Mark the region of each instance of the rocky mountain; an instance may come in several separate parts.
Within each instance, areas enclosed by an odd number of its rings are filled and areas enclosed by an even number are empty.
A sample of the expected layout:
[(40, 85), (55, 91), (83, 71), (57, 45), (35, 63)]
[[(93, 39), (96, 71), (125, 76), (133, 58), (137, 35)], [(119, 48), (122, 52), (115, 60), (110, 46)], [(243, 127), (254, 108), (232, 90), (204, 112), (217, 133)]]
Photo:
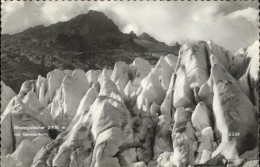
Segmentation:
[(128, 35), (123, 34), (111, 19), (110, 19), (101, 12), (94, 11), (90, 11), (86, 14), (82, 14), (75, 17), (70, 20), (65, 22), (61, 22), (51, 25), (47, 27), (41, 26), (25, 30), (21, 35), (27, 36), (31, 36), (39, 40), (43, 40), (52, 42), (56, 45), (67, 50), (83, 51), (96, 50), (101, 49), (118, 48), (120, 44), (124, 42)]
[[(79, 15), (65, 22), (60, 22), (46, 27), (42, 25), (30, 28), (20, 33), (12, 35), (3, 34), (1, 38), (2, 47), (1, 48), (1, 53), (5, 56), (2, 65), (6, 68), (3, 68), (3, 79), (5, 83), (13, 88), (16, 93), (18, 93), (22, 81), (33, 78), (39, 74), (46, 76), (47, 73), (55, 69), (60, 69), (64, 70), (68, 69), (72, 70), (76, 68), (84, 70), (109, 68), (111, 69), (116, 61), (123, 61), (129, 63), (138, 57), (142, 57), (154, 64), (159, 58), (151, 55), (151, 54), (164, 55), (171, 53), (176, 55), (178, 54), (179, 46), (168, 46), (165, 44), (156, 40), (147, 34), (138, 37), (135, 35), (122, 33), (114, 22), (101, 12), (94, 11), (90, 11), (86, 14)], [(26, 70), (26, 63), (29, 69), (32, 67), (32, 70)], [(15, 63), (22, 65), (16, 67)], [(16, 70), (12, 70), (15, 68), (19, 68)]]
[(44, 166), (99, 167), (154, 167), (158, 166), (171, 167), (181, 167), (201, 165), (212, 166), (258, 166), (258, 138), (259, 90), (258, 75), (259, 69), (258, 40), (249, 49), (241, 49), (234, 55), (211, 41), (200, 41), (192, 43), (187, 43), (181, 46), (178, 57), (171, 54), (165, 56), (161, 56), (155, 65), (151, 65), (148, 61), (142, 58), (135, 58), (133, 62), (129, 64), (121, 61), (116, 62), (113, 69), (93, 70), (84, 71), (79, 69), (71, 70), (64, 70), (56, 69), (48, 73), (46, 78), (39, 75), (36, 80), (25, 81), (22, 85), (19, 94), (12, 98), (1, 117), (1, 166), (25, 166), (40, 167)]
[(143, 32), (140, 36), (139, 34), (139, 38), (140, 40), (144, 40), (155, 43), (156, 43), (160, 42), (158, 41), (154, 38), (149, 35), (149, 34), (144, 32), (144, 34)]

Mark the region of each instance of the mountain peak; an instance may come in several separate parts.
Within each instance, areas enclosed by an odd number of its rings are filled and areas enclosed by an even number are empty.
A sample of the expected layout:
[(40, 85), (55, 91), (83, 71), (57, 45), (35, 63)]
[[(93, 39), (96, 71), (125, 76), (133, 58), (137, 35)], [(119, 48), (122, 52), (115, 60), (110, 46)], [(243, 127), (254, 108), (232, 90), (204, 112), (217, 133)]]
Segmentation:
[(139, 36), (139, 39), (148, 40), (146, 41), (155, 42), (160, 42), (158, 41), (154, 38), (149, 35), (148, 33), (144, 32)]
[(94, 18), (92, 17), (97, 18), (102, 18), (111, 20), (102, 12), (93, 10), (89, 10), (88, 13), (86, 13), (78, 15), (71, 19), (72, 20), (76, 19), (74, 20), (81, 19), (89, 19), (90, 17)]
[(67, 23), (72, 24), (71, 26), (73, 27), (77, 27), (81, 29), (90, 29), (92, 30), (91, 33), (99, 33), (97, 34), (104, 33), (121, 33), (119, 29), (115, 23), (103, 13), (98, 11), (90, 10), (88, 13), (79, 15), (68, 21)]
[(131, 37), (136, 38), (137, 37), (134, 31), (131, 31), (129, 34)]

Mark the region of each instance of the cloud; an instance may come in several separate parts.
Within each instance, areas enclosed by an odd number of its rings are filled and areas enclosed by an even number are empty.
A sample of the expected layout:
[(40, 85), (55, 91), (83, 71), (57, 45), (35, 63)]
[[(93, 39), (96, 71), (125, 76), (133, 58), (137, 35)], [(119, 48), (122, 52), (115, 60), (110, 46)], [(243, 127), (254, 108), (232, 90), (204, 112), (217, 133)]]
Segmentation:
[(125, 26), (124, 27), (122, 30), (123, 33), (130, 33), (132, 31), (136, 33), (137, 34), (141, 33), (139, 31), (139, 27), (134, 23), (130, 23), (132, 24), (128, 24)]
[(139, 1), (135, 2), (127, 1), (114, 2), (102, 1), (93, 2), (81, 1), (62, 2), (56, 1), (36, 3), (31, 2), (15, 3), (14, 2), (8, 3), (4, 2), (2, 6), (4, 10), (2, 20), (2, 33), (15, 33), (36, 25), (42, 24), (47, 25), (62, 21), (68, 20), (79, 14), (86, 13), (90, 10), (95, 10), (102, 11), (116, 23), (122, 32), (127, 33), (133, 30), (137, 35), (145, 31), (157, 39), (168, 44), (173, 44), (177, 42), (183, 43), (192, 40), (212, 40), (216, 43), (225, 47), (235, 53), (239, 48), (248, 46), (258, 39), (258, 30), (257, 23), (258, 13), (256, 8), (258, 3), (250, 2), (231, 2), (191, 2), (181, 1), (171, 2), (149, 1)]
[(1, 18), (2, 24), (2, 32), (0, 33), (16, 33), (28, 28), (34, 26), (41, 24), (43, 24), (42, 16), (40, 12), (39, 14), (39, 10), (40, 8), (42, 3), (40, 2), (36, 4), (35, 2), (30, 2), (30, 3), (23, 1), (8, 1), (4, 1), (1, 6), (2, 10), (1, 12), (2, 16)]
[(246, 21), (252, 22), (254, 24), (258, 23), (257, 22), (258, 14), (258, 10), (255, 9), (251, 7), (248, 7), (248, 8), (241, 10), (235, 11), (229, 14), (228, 17), (232, 19), (240, 18), (244, 18), (248, 20)]
[(57, 1), (51, 1), (53, 2), (45, 3), (41, 8), (41, 13), (46, 22), (46, 24), (52, 24), (61, 21), (66, 21), (80, 14), (86, 13), (88, 12), (89, 4), (84, 2), (81, 3), (79, 2), (74, 1), (70, 2), (66, 1), (61, 3)]
[[(237, 50), (242, 47), (246, 47), (251, 44), (258, 39), (257, 19), (258, 15), (258, 11), (250, 7), (248, 8), (231, 12), (229, 13), (224, 13), (218, 10), (214, 10), (208, 11), (208, 9), (202, 9), (194, 14), (193, 20), (191, 20), (191, 24), (193, 24), (193, 29), (194, 40), (200, 38), (204, 40), (209, 38), (219, 44), (228, 48), (233, 52)], [(207, 16), (205, 19), (205, 15)]]
[(3, 4), (2, 11), (4, 15), (3, 16), (7, 17), (7, 16), (12, 14), (17, 10), (20, 8), (24, 7), (24, 2), (22, 1), (18, 1), (12, 2), (4, 1), (2, 2)]

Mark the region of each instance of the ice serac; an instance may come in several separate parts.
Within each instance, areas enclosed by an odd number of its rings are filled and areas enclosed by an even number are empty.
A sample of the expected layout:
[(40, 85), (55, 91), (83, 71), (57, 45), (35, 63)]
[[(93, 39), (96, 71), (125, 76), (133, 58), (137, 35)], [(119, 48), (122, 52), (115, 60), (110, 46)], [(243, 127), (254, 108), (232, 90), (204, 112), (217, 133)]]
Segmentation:
[(7, 156), (3, 157), (1, 157), (1, 165), (4, 166), (31, 166), (35, 155), (39, 150), (40, 149), (51, 141), (52, 140), (48, 137), (38, 137), (31, 141), (29, 140), (23, 140), (17, 148), (12, 154), (8, 154)]
[[(257, 140), (258, 96), (258, 41), (247, 49), (241, 49), (234, 55), (211, 41), (200, 41), (183, 44), (178, 56), (171, 55), (161, 56), (155, 66), (150, 65), (148, 61), (142, 58), (137, 58), (130, 64), (123, 62), (117, 62), (113, 69), (91, 70), (86, 72), (81, 70), (55, 70), (49, 73), (46, 78), (40, 76), (34, 80), (24, 82), (18, 95), (4, 95), (10, 100), (1, 118), (1, 130), (2, 134), (1, 147), (1, 165), (14, 166), (25, 166), (40, 167), (44, 166), (101, 167), (182, 167), (199, 165), (212, 166), (239, 165), (256, 163), (258, 146)], [(20, 136), (16, 134), (28, 132), (28, 130), (16, 128), (19, 127), (44, 127), (44, 129), (32, 129), (29, 133), (43, 133), (45, 136)], [(52, 125), (59, 128), (55, 130), (46, 130)]]
[[(217, 64), (227, 71), (226, 75), (227, 74), (234, 82), (236, 80), (232, 77), (236, 74), (232, 74), (231, 71), (232, 64), (234, 61), (234, 57), (232, 57), (233, 55), (229, 52), (225, 50), (221, 47), (216, 45), (211, 41), (208, 41), (209, 47), (210, 47), (209, 51), (208, 60), (209, 61), (208, 63), (211, 67), (210, 71), (211, 70), (213, 65)], [(211, 107), (212, 105), (213, 97), (214, 93), (213, 90), (213, 86), (212, 73), (210, 72), (210, 76), (206, 82), (202, 85), (198, 93), (199, 99), (206, 103), (207, 105)]]
[[(237, 73), (239, 67), (233, 54), (230, 52), (226, 50), (222, 47), (217, 45), (212, 41), (207, 41), (208, 44), (210, 49), (209, 52), (209, 56), (213, 55), (217, 56), (218, 60), (219, 60), (219, 64), (220, 64), (233, 76), (235, 76)], [(211, 65), (212, 67), (212, 64)]]
[(180, 66), (182, 67), (179, 67), (177, 72), (176, 73), (176, 81), (174, 87), (173, 100), (174, 106), (175, 108), (184, 107), (188, 107), (192, 105), (193, 105), (194, 99), (194, 98), (191, 88), (190, 90), (188, 79), (186, 74), (186, 70), (185, 66)]
[(174, 165), (179, 166), (186, 166), (189, 164), (194, 165), (194, 156), (195, 152), (197, 149), (197, 143), (194, 130), (191, 123), (191, 118), (192, 110), (188, 108), (186, 109), (185, 110), (182, 106), (176, 110), (174, 117), (175, 122), (173, 128), (172, 132), (173, 150), (173, 159)]
[(46, 80), (44, 77), (40, 76), (38, 76), (38, 78), (36, 82), (35, 91), (39, 99), (43, 104), (47, 105), (52, 102), (57, 89), (59, 89), (62, 83), (63, 78), (69, 74), (68, 72), (62, 71), (58, 69), (55, 69), (55, 70), (48, 73)]
[(134, 71), (134, 75), (133, 84), (137, 85), (138, 86), (139, 86), (143, 78), (145, 78), (150, 72), (152, 68), (152, 67), (147, 60), (143, 60), (145, 59), (138, 57), (140, 58), (136, 58), (131, 65), (132, 67), (133, 65)]
[(159, 120), (158, 124), (156, 128), (156, 133), (154, 147), (154, 157), (156, 158), (162, 153), (168, 151), (168, 152), (172, 152), (171, 135), (172, 127), (171, 122), (171, 118), (167, 116), (163, 115), (161, 115), (160, 117), (159, 115)]
[[(208, 53), (209, 48), (207, 43), (202, 41), (199, 42), (189, 43), (188, 43), (181, 46), (179, 53), (179, 58), (176, 70), (177, 72), (182, 66), (185, 71), (186, 76), (187, 80), (186, 84), (188, 84), (195, 97), (195, 100), (198, 100), (198, 92), (201, 86), (207, 81), (209, 77), (208, 62)], [(177, 78), (176, 80), (176, 84), (178, 84), (179, 80)], [(178, 78), (178, 73), (177, 76)]]
[(259, 93), (258, 95), (259, 89), (259, 85), (258, 81), (259, 77), (259, 42), (257, 41), (250, 47), (249, 47), (247, 51), (243, 62), (241, 65), (240, 71), (239, 72), (236, 77), (237, 79), (238, 77), (239, 85), (240, 85), (242, 89), (249, 98), (251, 101), (255, 106), (259, 106)]
[(257, 131), (258, 127), (257, 123), (256, 114), (254, 107), (251, 102), (248, 98), (240, 88), (238, 84), (228, 73), (224, 68), (217, 64), (212, 67), (211, 71), (213, 78), (214, 87), (213, 108), (214, 114), (216, 118), (216, 125), (218, 129), (221, 133), (221, 143), (215, 151), (212, 156), (214, 156), (220, 152), (228, 159), (238, 160), (233, 163), (240, 163), (239, 156), (246, 151), (250, 150), (256, 147), (257, 141)]
[(211, 116), (211, 112), (208, 108), (206, 104), (202, 102), (199, 102), (196, 107), (192, 115), (192, 120), (191, 118), (193, 126), (197, 131), (201, 131), (205, 128), (210, 127), (212, 127), (211, 118), (212, 120)]
[[(93, 121), (91, 131), (93, 135), (95, 141), (94, 153), (91, 167), (92, 166), (107, 166), (105, 165), (114, 166), (120, 166), (120, 162), (128, 166), (131, 162), (135, 161), (134, 156), (131, 159), (131, 155), (134, 155), (134, 150), (130, 149), (124, 150), (125, 149), (123, 144), (130, 144), (134, 142), (134, 138), (133, 131), (130, 125), (130, 114), (126, 107), (125, 107), (123, 103), (116, 100), (99, 97), (93, 105), (92, 110), (95, 110), (92, 116)], [(114, 157), (118, 154), (118, 158)]]
[(141, 88), (140, 86), (141, 82), (150, 72), (152, 67), (149, 63), (149, 62), (139, 57), (134, 60), (132, 64), (129, 65), (129, 75), (130, 79), (124, 89), (124, 93), (125, 99), (127, 102), (132, 103), (131, 105), (133, 105), (135, 102), (136, 104), (136, 99), (140, 92), (141, 92)]
[(100, 72), (100, 73), (98, 77), (98, 81), (99, 85), (100, 86), (103, 79), (106, 78), (110, 79), (111, 81), (111, 77), (113, 72), (112, 70), (109, 70), (105, 68), (101, 71)]
[(130, 74), (129, 74), (130, 72), (129, 65), (128, 65), (124, 62), (120, 62), (120, 61), (115, 64), (113, 72), (111, 76), (111, 79), (115, 84), (119, 79), (121, 83), (122, 81), (122, 86), (126, 86), (126, 83), (127, 85), (129, 78), (130, 80)]
[(91, 70), (87, 71), (86, 75), (88, 83), (91, 85), (89, 86), (92, 86), (98, 83), (98, 78), (100, 74), (102, 71), (100, 70)]
[(143, 79), (141, 83), (142, 91), (138, 97), (137, 100), (138, 109), (144, 112), (150, 112), (150, 110), (149, 110), (153, 102), (159, 105), (161, 105), (165, 97), (166, 93), (161, 84), (156, 74), (153, 71), (149, 73), (148, 76)]
[(192, 114), (192, 119), (191, 117), (193, 128), (194, 126), (196, 136), (200, 144), (199, 144), (197, 152), (198, 152), (195, 162), (196, 163), (202, 164), (209, 160), (210, 160), (212, 152), (215, 148), (217, 143), (214, 142), (214, 134), (213, 129), (212, 118), (211, 117), (212, 113), (208, 108), (206, 104), (202, 102), (199, 102), (196, 107), (193, 113)]
[(174, 79), (175, 75), (173, 74), (172, 74), (169, 87), (166, 93), (166, 96), (161, 106), (160, 111), (161, 109), (161, 114), (164, 115), (168, 116), (172, 118), (174, 115), (175, 109), (173, 104), (173, 100), (174, 84)]
[(200, 90), (205, 89), (205, 85), (209, 78), (210, 65), (209, 58), (211, 50), (209, 44), (203, 41), (198, 41), (200, 42), (195, 42), (189, 43), (182, 45), (179, 52), (179, 56), (175, 71), (176, 72), (176, 76), (174, 80), (174, 95), (173, 99), (175, 108), (182, 107), (188, 107), (195, 104), (193, 102), (198, 102), (204, 98), (200, 96)]
[[(130, 124), (130, 120), (131, 116), (125, 105), (116, 98), (114, 98), (118, 92), (114, 84), (114, 89), (110, 89), (109, 92), (106, 91), (99, 96), (92, 105), (88, 113), (82, 114), (78, 122), (72, 129), (68, 135), (66, 136), (67, 140), (61, 146), (58, 152), (53, 161), (53, 165), (59, 166), (62, 165), (77, 164), (81, 164), (84, 162), (89, 166), (122, 166), (119, 164), (124, 164), (124, 166), (129, 166), (135, 159), (133, 149), (128, 149), (129, 145), (133, 145), (134, 141), (133, 131)], [(73, 160), (72, 158), (75, 153), (75, 157), (82, 157), (82, 159), (77, 159)], [(80, 150), (78, 151), (74, 151), (69, 148), (76, 147)], [(82, 149), (89, 150), (82, 153)], [(106, 82), (108, 81), (104, 78), (102, 82)], [(111, 81), (108, 83), (112, 84)], [(102, 92), (102, 85), (101, 90)]]
[(197, 152), (198, 152), (196, 161), (198, 161), (195, 163), (203, 164), (211, 159), (212, 152), (216, 149), (217, 144), (218, 143), (214, 142), (214, 133), (212, 127), (207, 127), (202, 130), (200, 136), (199, 135), (198, 139), (200, 143)]
[[(170, 79), (175, 69), (176, 63), (174, 67), (174, 58), (170, 58), (173, 56), (176, 57), (173, 55), (168, 55), (167, 60), (166, 57), (161, 56), (159, 60), (153, 70), (155, 74), (157, 74), (163, 88), (166, 90), (168, 89), (170, 83)], [(176, 62), (177, 64), (177, 59)]]
[[(234, 77), (237, 79), (241, 78), (247, 71), (250, 66), (253, 65), (253, 64), (250, 65), (251, 61), (253, 57), (256, 57), (255, 61), (257, 59), (259, 59), (259, 57), (255, 55), (258, 55), (259, 47), (258, 49), (259, 42), (257, 41), (255, 41), (252, 45), (247, 48), (244, 54), (244, 58), (240, 68), (236, 76)], [(238, 51), (237, 54), (243, 54)], [(252, 69), (256, 70), (255, 68)], [(256, 66), (255, 64), (254, 66)]]
[(51, 105), (51, 114), (54, 119), (55, 123), (60, 126), (65, 126), (67, 129), (67, 127), (74, 117), (76, 113), (78, 107), (81, 100), (87, 91), (89, 87), (89, 84), (87, 80), (85, 72), (84, 72), (80, 70), (75, 70), (71, 75), (64, 77), (64, 78), (60, 87), (55, 95)]
[(98, 93), (95, 88), (90, 88), (82, 99), (79, 105), (76, 113), (73, 119), (68, 128), (69, 131), (79, 120), (82, 116), (82, 115), (87, 114), (91, 106), (94, 102), (98, 95)]
[(239, 72), (243, 63), (244, 62), (247, 50), (246, 48), (242, 48), (238, 50), (234, 55), (233, 60), (232, 58), (232, 62), (233, 68), (232, 66), (235, 75), (233, 76), (236, 76)]
[[(1, 117), (1, 135), (5, 136), (1, 141), (1, 151), (2, 155), (12, 154), (19, 146), (24, 140), (28, 140), (32, 141), (34, 139), (38, 136), (48, 137), (50, 139), (47, 126), (53, 126), (54, 123), (50, 114), (45, 106), (41, 103), (39, 101), (36, 94), (32, 91), (30, 91), (26, 94), (23, 94), (23, 97), (15, 96), (9, 103), (5, 111)], [(25, 93), (24, 90), (23, 88), (23, 93)]]
[(157, 74), (162, 86), (166, 92), (166, 97), (165, 97), (160, 109), (162, 115), (172, 116), (173, 114), (172, 113), (173, 105), (172, 107), (173, 95), (174, 77), (176, 65), (178, 60), (177, 61), (177, 57), (171, 54), (168, 55), (164, 57), (161, 57), (157, 64), (153, 70), (156, 74)]
[(1, 82), (1, 114), (3, 113), (9, 102), (16, 94), (14, 92), (9, 86), (5, 85), (5, 84), (2, 80)]
[(145, 162), (141, 161), (142, 162), (136, 162), (130, 165), (132, 166), (129, 167), (146, 167), (146, 166)]
[(178, 57), (172, 54), (169, 54), (165, 56), (165, 59), (168, 64), (175, 70), (177, 64), (178, 58)]

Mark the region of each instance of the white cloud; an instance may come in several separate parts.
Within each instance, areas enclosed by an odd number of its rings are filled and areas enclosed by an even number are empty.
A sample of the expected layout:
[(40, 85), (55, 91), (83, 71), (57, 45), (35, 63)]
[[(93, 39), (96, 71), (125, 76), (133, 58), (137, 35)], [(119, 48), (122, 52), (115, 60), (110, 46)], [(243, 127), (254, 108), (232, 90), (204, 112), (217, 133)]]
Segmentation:
[(6, 1), (3, 1), (2, 4), (2, 11), (4, 15), (3, 16), (11, 15), (11, 14), (20, 8), (24, 7), (24, 2), (22, 1), (16, 1), (12, 2), (8, 1), (10, 2)]
[(73, 1), (71, 2), (67, 1), (60, 3), (62, 2), (55, 1), (51, 1), (53, 2), (46, 3), (45, 2), (41, 8), (41, 14), (45, 20), (47, 24), (52, 24), (61, 21), (66, 21), (78, 15), (83, 13), (87, 13), (88, 11), (89, 4), (85, 2), (79, 2)]
[(66, 21), (79, 14), (86, 13), (90, 10), (95, 10), (102, 11), (118, 25), (122, 32), (128, 33), (132, 30), (139, 34), (145, 31), (159, 40), (171, 44), (176, 42), (183, 42), (191, 40), (212, 40), (216, 43), (225, 47), (234, 52), (240, 48), (250, 45), (258, 38), (258, 29), (257, 24), (258, 12), (254, 7), (256, 4), (252, 2), (242, 3), (238, 2), (234, 3), (224, 2), (191, 2), (179, 1), (175, 2), (145, 1), (140, 1), (134, 2), (130, 1), (110, 2), (106, 1), (100, 2), (101, 1), (93, 2), (82, 1), (60, 2), (51, 1), (34, 4), (33, 2), (28, 2), (17, 4), (3, 3), (2, 7), (4, 10), (2, 20), (2, 33), (10, 33), (19, 32), (27, 28), (40, 24), (49, 25), (61, 21)]
[(233, 12), (228, 15), (229, 18), (234, 19), (239, 18), (243, 18), (248, 19), (246, 20), (255, 24), (257, 23), (258, 14), (258, 10), (255, 9), (251, 7), (248, 7), (248, 8), (236, 11)]
[(228, 13), (221, 12), (219, 8), (216, 10), (211, 10), (207, 13), (208, 9), (202, 9), (196, 13), (194, 15), (193, 19), (194, 23), (190, 23), (194, 25), (192, 32), (197, 40), (199, 38), (205, 40), (209, 38), (219, 44), (228, 48), (233, 52), (237, 50), (242, 47), (246, 47), (251, 44), (258, 39), (258, 35), (257, 22), (258, 13), (256, 9), (249, 7), (249, 8), (238, 10)]
[(139, 27), (134, 23), (131, 24), (127, 24), (122, 30), (123, 33), (130, 33), (132, 31), (136, 33), (137, 34), (141, 33), (139, 31)]

